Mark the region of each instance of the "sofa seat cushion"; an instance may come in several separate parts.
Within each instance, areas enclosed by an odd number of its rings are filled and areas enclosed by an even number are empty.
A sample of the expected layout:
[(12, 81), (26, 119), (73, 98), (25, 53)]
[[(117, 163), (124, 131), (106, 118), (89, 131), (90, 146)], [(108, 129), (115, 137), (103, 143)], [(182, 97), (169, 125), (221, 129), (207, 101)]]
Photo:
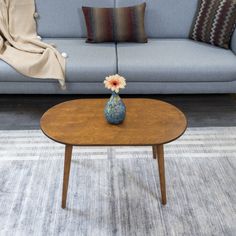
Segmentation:
[(230, 50), (224, 49), (207, 44), (186, 39), (150, 39), (148, 44), (129, 44), (125, 43), (117, 45), (118, 59), (118, 73), (126, 77), (127, 81), (138, 82), (207, 82), (228, 81), (232, 81), (236, 80), (236, 55)]
[[(60, 52), (66, 52), (68, 55), (66, 66), (66, 82), (101, 82), (102, 85), (105, 76), (117, 73), (116, 66), (116, 49), (114, 43), (94, 44), (89, 44), (85, 43), (85, 39), (78, 38), (68, 39), (53, 39), (43, 39), (44, 42), (51, 43), (55, 44), (57, 48)], [(39, 82), (38, 79), (29, 78), (22, 75), (17, 72), (12, 68), (4, 62), (0, 60), (0, 82), (5, 81), (9, 82), (12, 81), (18, 82), (22, 81), (35, 82)], [(57, 80), (49, 80), (52, 82), (57, 82)], [(43, 79), (39, 81), (44, 82)]]

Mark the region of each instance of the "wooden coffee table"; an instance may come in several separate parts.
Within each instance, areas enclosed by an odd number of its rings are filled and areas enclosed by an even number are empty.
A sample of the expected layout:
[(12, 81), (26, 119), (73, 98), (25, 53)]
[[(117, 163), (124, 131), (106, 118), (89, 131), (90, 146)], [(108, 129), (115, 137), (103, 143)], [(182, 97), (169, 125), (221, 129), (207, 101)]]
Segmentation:
[(112, 125), (108, 124), (104, 117), (104, 109), (107, 99), (80, 99), (62, 103), (51, 108), (41, 117), (41, 128), (45, 135), (54, 141), (65, 144), (64, 177), (63, 181), (62, 202), (62, 208), (66, 208), (66, 203), (72, 152), (73, 146), (153, 146), (153, 157), (158, 161), (160, 185), (162, 200), (162, 204), (166, 204), (165, 170), (164, 165), (164, 150), (163, 145), (172, 141), (180, 137), (186, 129), (187, 123), (185, 115), (177, 108), (165, 102), (151, 99), (123, 99), (127, 109), (126, 119), (121, 125)]

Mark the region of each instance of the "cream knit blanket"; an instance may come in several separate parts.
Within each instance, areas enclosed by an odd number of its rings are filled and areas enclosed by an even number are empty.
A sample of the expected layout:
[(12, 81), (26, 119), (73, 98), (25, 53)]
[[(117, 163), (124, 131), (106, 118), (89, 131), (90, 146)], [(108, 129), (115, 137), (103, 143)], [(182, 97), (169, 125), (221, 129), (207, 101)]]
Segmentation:
[(37, 38), (36, 27), (36, 23), (34, 18), (35, 8), (35, 4), (34, 0), (0, 0), (0, 58), (24, 75), (35, 78), (46, 79), (58, 79), (62, 87), (65, 85), (65, 60), (57, 50), (52, 46), (41, 41)]

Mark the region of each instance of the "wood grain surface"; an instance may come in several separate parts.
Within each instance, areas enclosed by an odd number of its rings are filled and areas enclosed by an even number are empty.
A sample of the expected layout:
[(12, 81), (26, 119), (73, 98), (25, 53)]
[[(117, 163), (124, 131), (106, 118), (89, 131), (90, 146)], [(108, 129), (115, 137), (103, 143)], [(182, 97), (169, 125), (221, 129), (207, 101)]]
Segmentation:
[(78, 146), (99, 146), (104, 145), (109, 146), (132, 145), (151, 145), (164, 144), (173, 141), (182, 135), (186, 129), (187, 125), (187, 121), (185, 115), (173, 105), (158, 100), (150, 99), (143, 99), (123, 99), (127, 109), (125, 121), (119, 125), (114, 125), (108, 124), (104, 116), (104, 109), (107, 99), (82, 99), (74, 100), (62, 103), (51, 108), (42, 116), (40, 124), (43, 132), (50, 138), (57, 142), (64, 144)]

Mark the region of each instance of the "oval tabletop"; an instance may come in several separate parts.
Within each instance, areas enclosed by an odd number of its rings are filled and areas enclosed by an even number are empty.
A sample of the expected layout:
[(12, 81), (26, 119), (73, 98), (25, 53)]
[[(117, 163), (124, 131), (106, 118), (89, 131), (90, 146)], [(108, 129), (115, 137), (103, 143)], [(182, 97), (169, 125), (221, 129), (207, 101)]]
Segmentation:
[(114, 125), (108, 124), (104, 116), (104, 109), (107, 99), (79, 99), (62, 103), (51, 108), (41, 117), (41, 128), (45, 135), (57, 142), (68, 145), (85, 146), (95, 146), (138, 145), (155, 145), (168, 143), (176, 139), (182, 135), (186, 129), (187, 123), (185, 115), (178, 109), (174, 106), (162, 101), (151, 99), (122, 99), (126, 106), (126, 117), (123, 123), (119, 125)]

